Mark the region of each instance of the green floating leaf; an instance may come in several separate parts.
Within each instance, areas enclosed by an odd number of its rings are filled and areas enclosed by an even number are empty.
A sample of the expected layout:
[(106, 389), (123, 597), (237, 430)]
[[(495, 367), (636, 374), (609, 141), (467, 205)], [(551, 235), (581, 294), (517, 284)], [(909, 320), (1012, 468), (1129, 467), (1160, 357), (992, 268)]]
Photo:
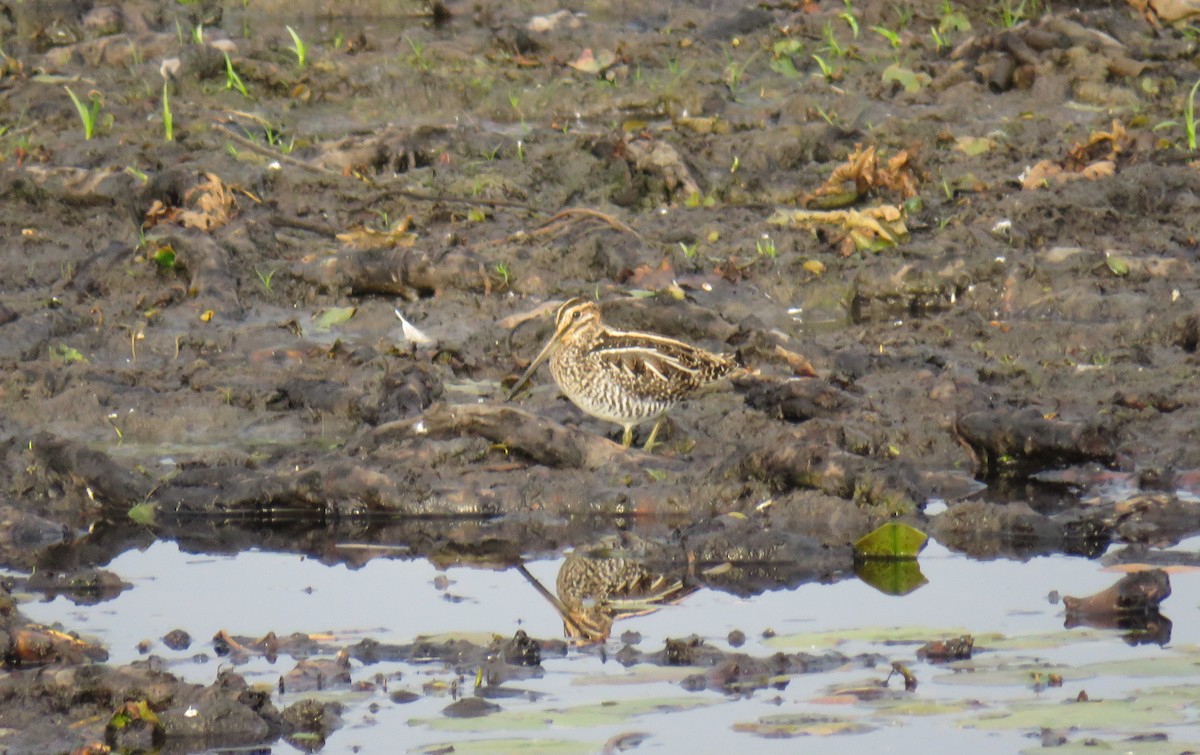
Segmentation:
[(1139, 755), (1176, 755), (1183, 753), (1200, 751), (1200, 741), (1176, 739), (1174, 736), (1157, 740), (1149, 737), (1125, 733), (1106, 738), (1093, 735), (1071, 741), (1053, 748), (1054, 755), (1095, 755), (1099, 752), (1112, 753), (1135, 752)]
[(458, 755), (489, 755), (500, 752), (509, 753), (516, 755), (572, 755), (598, 752), (604, 745), (593, 742), (554, 739), (520, 738), (496, 738), (475, 740), (457, 740), (450, 742), (429, 744), (412, 751), (418, 753), (443, 753), (452, 752)]
[(1045, 681), (1052, 673), (1061, 677), (1065, 683), (1078, 683), (1095, 678), (1094, 674), (1059, 664), (1033, 659), (1024, 659), (1008, 655), (985, 658), (976, 658), (947, 665), (953, 672), (934, 676), (932, 682), (939, 685), (998, 688), (1009, 687), (1031, 687), (1040, 679)]
[(88, 360), (82, 353), (75, 349), (64, 344), (52, 344), (49, 349), (51, 360), (62, 363), (86, 363)]
[(664, 714), (711, 706), (716, 701), (695, 697), (677, 697), (673, 698), (636, 698), (582, 705), (560, 709), (506, 710), (483, 718), (457, 719), (444, 717), (425, 719), (409, 719), (409, 726), (421, 725), (432, 730), (466, 732), (492, 732), (544, 730), (548, 727), (585, 728), (625, 724), (630, 718), (650, 714)]
[(1147, 701), (1135, 697), (1130, 699), (1119, 699), (1082, 702), (1068, 702), (1045, 700), (1029, 703), (1014, 704), (1009, 710), (1002, 712), (993, 711), (974, 719), (960, 719), (957, 724), (969, 728), (992, 729), (1093, 729), (1110, 730), (1132, 728), (1146, 729), (1184, 722), (1187, 714), (1176, 708), (1162, 705), (1161, 700)]
[[(893, 645), (899, 643), (921, 644), (936, 639), (949, 639), (969, 632), (964, 628), (940, 628), (913, 626), (903, 627), (867, 627), (776, 636), (762, 641), (762, 645), (778, 650), (789, 650), (814, 649), (836, 647), (848, 641)], [(980, 635), (976, 634), (977, 642), (982, 642)]]
[(895, 522), (888, 522), (854, 542), (853, 548), (856, 558), (914, 559), (925, 546), (929, 538), (924, 533), (906, 524)]
[(308, 745), (320, 744), (325, 740), (320, 734), (312, 732), (295, 732), (287, 735), (287, 739), (292, 741)]
[(862, 733), (871, 731), (879, 727), (866, 724), (860, 721), (838, 717), (800, 714), (782, 714), (762, 717), (756, 722), (734, 724), (734, 731), (749, 733), (768, 738), (788, 738), (802, 736), (825, 736)]
[(1200, 660), (1195, 652), (1173, 654), (1155, 657), (1139, 658), (1100, 662), (1084, 665), (1080, 669), (1096, 674), (1118, 676), (1122, 678), (1161, 678), (1196, 677), (1200, 676)]
[(336, 326), (343, 324), (352, 318), (356, 312), (357, 308), (353, 306), (347, 306), (328, 309), (324, 310), (313, 316), (313, 326), (316, 331), (327, 331)]

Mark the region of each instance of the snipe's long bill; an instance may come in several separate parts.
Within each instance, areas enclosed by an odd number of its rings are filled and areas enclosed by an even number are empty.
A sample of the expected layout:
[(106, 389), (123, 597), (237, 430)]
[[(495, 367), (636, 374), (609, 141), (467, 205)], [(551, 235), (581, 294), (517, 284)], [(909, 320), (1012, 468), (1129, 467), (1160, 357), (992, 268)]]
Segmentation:
[(553, 378), (560, 389), (576, 406), (591, 416), (620, 425), (624, 428), (623, 446), (631, 446), (634, 426), (653, 418), (655, 423), (645, 445), (647, 451), (652, 448), (666, 412), (677, 403), (705, 385), (728, 375), (739, 368), (731, 357), (712, 353), (680, 341), (649, 333), (619, 331), (606, 326), (595, 303), (576, 298), (565, 302), (557, 311), (555, 332), (508, 394), (506, 400), (511, 400), (544, 361), (548, 360)]

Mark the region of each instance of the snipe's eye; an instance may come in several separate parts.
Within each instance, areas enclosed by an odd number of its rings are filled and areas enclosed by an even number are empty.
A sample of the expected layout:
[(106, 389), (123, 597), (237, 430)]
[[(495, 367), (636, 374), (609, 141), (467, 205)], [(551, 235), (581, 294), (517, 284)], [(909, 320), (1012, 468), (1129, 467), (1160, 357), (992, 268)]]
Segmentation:
[(581, 316), (582, 312), (578, 310), (576, 310), (576, 311), (572, 313), (572, 319), (574, 320), (578, 320)]

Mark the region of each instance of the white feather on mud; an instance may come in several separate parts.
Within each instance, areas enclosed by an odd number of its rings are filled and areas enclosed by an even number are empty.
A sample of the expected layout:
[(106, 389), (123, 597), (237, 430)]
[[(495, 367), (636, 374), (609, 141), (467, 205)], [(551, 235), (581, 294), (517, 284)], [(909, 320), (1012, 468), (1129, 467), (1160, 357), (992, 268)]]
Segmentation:
[(401, 323), (403, 339), (408, 343), (418, 346), (435, 346), (437, 343), (436, 339), (430, 337), (407, 320), (398, 308), (393, 311)]

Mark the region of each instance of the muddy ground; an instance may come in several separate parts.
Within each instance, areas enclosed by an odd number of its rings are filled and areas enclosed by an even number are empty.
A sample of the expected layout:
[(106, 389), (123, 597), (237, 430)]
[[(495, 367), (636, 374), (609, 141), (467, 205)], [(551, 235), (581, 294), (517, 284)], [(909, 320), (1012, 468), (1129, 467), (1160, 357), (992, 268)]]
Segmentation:
[[(334, 546), (348, 534), (442, 562), (517, 563), (524, 554), (584, 546), (638, 521), (638, 554), (696, 584), (743, 593), (853, 574), (850, 542), (897, 516), (958, 550), (986, 558), (1062, 551), (1092, 556), (1121, 541), (1164, 547), (1200, 530), (1197, 357), (1200, 340), (1200, 153), (1188, 148), (1187, 101), (1200, 72), (1200, 33), (1122, 4), (836, 2), (763, 4), (535, 3), (360, 4), (360, 16), (324, 16), (316, 3), (50, 0), (0, 3), (0, 224), (0, 451), (3, 566), (51, 581), (23, 589), (120, 590), (100, 568), (122, 551), (164, 537), (205, 553), (264, 547), (347, 560)], [(331, 725), (319, 706), (282, 714), (234, 674), (195, 690), (148, 666), (113, 669), (85, 660), (104, 651), (27, 627), (11, 602), (1, 721), (13, 746), (67, 748), (105, 739), (105, 720), (125, 700), (146, 700), (160, 721), (107, 733), (109, 745), (166, 739), (182, 749), (211, 745), (208, 716), (239, 716), (238, 744)], [(653, 331), (733, 354), (753, 373), (676, 408), (659, 448), (622, 450), (617, 427), (587, 417), (560, 397), (544, 369), (531, 393), (507, 405), (501, 398), (549, 335), (555, 304), (574, 295), (598, 298), (611, 325)], [(90, 139), (68, 88), (95, 119)], [(32, 714), (45, 722), (35, 737), (18, 732)]]

